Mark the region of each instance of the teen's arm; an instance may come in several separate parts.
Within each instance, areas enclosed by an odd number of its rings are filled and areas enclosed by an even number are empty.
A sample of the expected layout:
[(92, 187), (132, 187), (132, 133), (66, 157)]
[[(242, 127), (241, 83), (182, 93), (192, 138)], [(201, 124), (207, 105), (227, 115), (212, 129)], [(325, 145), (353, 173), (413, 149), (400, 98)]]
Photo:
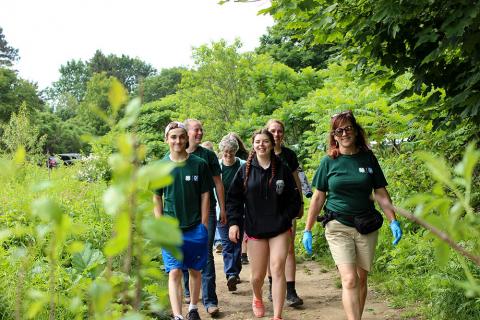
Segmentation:
[(208, 230), (209, 209), (210, 205), (210, 196), (208, 191), (201, 194), (201, 220), (202, 222)]
[(154, 206), (154, 214), (156, 218), (161, 217), (163, 214), (163, 205), (162, 196), (160, 195), (154, 194), (153, 198)]
[(225, 208), (225, 192), (224, 188), (223, 183), (220, 176), (213, 176), (213, 180), (215, 185), (215, 189), (217, 197), (217, 201), (219, 202), (220, 212), (220, 224), (225, 225), (227, 221), (226, 213)]

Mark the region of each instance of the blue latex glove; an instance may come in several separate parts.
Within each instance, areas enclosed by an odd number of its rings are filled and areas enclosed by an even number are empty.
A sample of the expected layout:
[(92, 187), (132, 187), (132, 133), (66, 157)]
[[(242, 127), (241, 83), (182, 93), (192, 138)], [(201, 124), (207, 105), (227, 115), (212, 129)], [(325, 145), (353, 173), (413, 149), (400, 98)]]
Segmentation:
[(399, 242), (402, 237), (402, 231), (400, 225), (400, 224), (397, 220), (393, 220), (390, 224), (390, 226), (394, 239), (392, 243), (395, 245)]
[(302, 242), (307, 254), (311, 255), (312, 253), (312, 232), (310, 231), (305, 230), (303, 234), (303, 237)]

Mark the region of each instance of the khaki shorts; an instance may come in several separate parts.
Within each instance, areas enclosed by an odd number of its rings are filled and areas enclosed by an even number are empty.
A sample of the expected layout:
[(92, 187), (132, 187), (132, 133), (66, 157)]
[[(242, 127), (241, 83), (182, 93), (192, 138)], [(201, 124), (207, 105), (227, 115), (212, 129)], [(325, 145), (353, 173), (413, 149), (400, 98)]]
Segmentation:
[(376, 245), (377, 243), (379, 230), (378, 230), (366, 235), (361, 234), (353, 227), (346, 226), (336, 220), (331, 220), (326, 226), (325, 234), (331, 253), (336, 265), (347, 264), (353, 264), (367, 271), (371, 271)]

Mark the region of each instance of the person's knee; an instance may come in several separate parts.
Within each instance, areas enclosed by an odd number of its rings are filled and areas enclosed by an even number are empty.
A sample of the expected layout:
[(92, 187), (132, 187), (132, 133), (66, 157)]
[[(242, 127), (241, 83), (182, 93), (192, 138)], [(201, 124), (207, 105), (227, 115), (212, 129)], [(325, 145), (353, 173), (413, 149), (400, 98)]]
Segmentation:
[(180, 269), (174, 269), (169, 272), (169, 276), (172, 280), (176, 281), (180, 281), (183, 275), (182, 270)]
[(279, 262), (272, 261), (270, 264), (270, 270), (272, 278), (284, 277), (285, 275), (285, 263), (282, 261), (277, 261)]
[(358, 283), (358, 277), (356, 274), (352, 273), (347, 273), (349, 274), (345, 274), (341, 275), (341, 277), (342, 287), (346, 289), (353, 289), (357, 287)]

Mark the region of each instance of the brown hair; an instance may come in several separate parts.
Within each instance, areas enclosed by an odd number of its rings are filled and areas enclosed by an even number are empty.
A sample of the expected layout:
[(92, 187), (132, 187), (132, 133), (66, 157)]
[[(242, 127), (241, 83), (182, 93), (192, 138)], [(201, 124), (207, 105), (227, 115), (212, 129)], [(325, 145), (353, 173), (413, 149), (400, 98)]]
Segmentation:
[(276, 119), (269, 119), (266, 124), (266, 128), (268, 129), (271, 124), (275, 123), (279, 124), (282, 128), (283, 132), (285, 132), (285, 127), (284, 123), (280, 120)]
[[(257, 155), (253, 147), (246, 161), (246, 171), (244, 181), (244, 190), (246, 194), (247, 189), (248, 179), (253, 158)], [(251, 139), (252, 145), (254, 140), (256, 136), (262, 134), (266, 135), (269, 139), (273, 146), (275, 145), (274, 137), (265, 127), (254, 132)], [(276, 156), (272, 147), (270, 155), (272, 172), (269, 181), (269, 185), (270, 187), (274, 176), (276, 175), (277, 169)]]
[(333, 115), (331, 119), (331, 130), (329, 136), (328, 150), (328, 154), (331, 158), (336, 159), (340, 154), (339, 147), (334, 137), (334, 131), (343, 124), (349, 120), (353, 128), (356, 135), (355, 142), (356, 147), (361, 151), (366, 151), (371, 149), (367, 141), (366, 135), (364, 130), (357, 122), (351, 110), (347, 110), (337, 114)]

